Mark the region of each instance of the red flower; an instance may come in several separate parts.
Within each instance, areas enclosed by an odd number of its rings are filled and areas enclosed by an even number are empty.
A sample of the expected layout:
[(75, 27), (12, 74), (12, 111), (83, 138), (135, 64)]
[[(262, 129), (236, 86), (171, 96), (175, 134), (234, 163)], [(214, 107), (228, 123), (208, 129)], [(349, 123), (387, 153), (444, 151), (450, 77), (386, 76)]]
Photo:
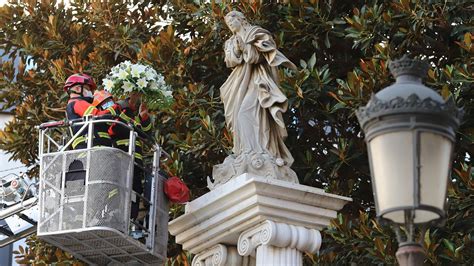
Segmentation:
[(189, 189), (183, 181), (179, 178), (175, 176), (173, 176), (165, 181), (164, 187), (164, 191), (169, 200), (174, 203), (184, 203), (188, 202), (190, 197), (189, 194)]

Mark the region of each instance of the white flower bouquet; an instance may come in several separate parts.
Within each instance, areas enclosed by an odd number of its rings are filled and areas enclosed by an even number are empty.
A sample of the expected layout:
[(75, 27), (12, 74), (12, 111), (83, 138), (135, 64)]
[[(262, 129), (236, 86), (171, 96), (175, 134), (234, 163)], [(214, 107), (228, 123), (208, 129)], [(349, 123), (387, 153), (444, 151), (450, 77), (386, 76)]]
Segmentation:
[(150, 110), (168, 108), (173, 101), (172, 90), (170, 86), (166, 84), (163, 76), (151, 67), (139, 63), (133, 64), (129, 61), (125, 61), (113, 67), (110, 72), (103, 81), (103, 85), (104, 89), (116, 97), (122, 98), (127, 96), (132, 92), (140, 92), (143, 96), (142, 100), (146, 102)]

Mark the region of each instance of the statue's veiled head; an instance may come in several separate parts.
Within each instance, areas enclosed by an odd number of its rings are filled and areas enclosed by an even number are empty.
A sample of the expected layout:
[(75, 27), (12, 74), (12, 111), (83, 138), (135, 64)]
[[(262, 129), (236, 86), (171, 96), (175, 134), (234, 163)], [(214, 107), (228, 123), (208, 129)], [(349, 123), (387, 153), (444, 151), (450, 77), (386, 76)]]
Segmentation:
[(238, 32), (241, 28), (246, 28), (249, 24), (246, 19), (244, 15), (241, 12), (237, 11), (232, 11), (228, 13), (227, 13), (225, 17), (225, 22), (229, 29), (234, 33)]

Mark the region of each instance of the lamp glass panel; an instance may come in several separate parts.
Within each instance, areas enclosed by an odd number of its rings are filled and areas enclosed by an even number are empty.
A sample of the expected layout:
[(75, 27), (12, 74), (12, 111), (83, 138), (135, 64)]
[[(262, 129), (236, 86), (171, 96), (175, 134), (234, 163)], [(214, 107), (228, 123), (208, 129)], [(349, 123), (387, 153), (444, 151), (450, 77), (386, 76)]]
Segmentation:
[[(369, 142), (369, 148), (371, 155), (372, 179), (375, 184), (375, 194), (378, 207), (378, 214), (393, 208), (411, 208), (414, 204), (414, 187), (413, 183), (414, 167), (413, 131), (400, 131), (398, 132), (391, 132), (377, 136)], [(404, 221), (404, 211), (396, 211), (385, 217), (399, 223)]]
[[(446, 199), (447, 180), (449, 173), (452, 147), (452, 143), (447, 137), (429, 132), (421, 132), (420, 137), (420, 204), (434, 207), (443, 211)], [(439, 215), (419, 213), (421, 214), (415, 217), (415, 223), (422, 223), (427, 222), (433, 219), (439, 218)]]

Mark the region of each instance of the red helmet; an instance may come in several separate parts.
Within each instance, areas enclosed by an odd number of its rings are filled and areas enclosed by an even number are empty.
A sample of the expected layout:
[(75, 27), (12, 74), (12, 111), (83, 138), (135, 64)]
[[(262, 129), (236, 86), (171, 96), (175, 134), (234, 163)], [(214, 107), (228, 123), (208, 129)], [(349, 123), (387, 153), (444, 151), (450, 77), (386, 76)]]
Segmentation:
[(63, 87), (65, 91), (69, 91), (70, 88), (76, 85), (86, 85), (90, 86), (91, 89), (94, 90), (98, 87), (97, 86), (93, 79), (89, 75), (85, 74), (79, 74), (81, 73), (77, 74), (74, 74), (68, 77), (68, 78), (65, 83), (64, 87)]
[(109, 92), (104, 90), (99, 90), (101, 91), (96, 91), (94, 94), (94, 99), (92, 104), (97, 107), (98, 106), (104, 102), (104, 101), (113, 97)]

